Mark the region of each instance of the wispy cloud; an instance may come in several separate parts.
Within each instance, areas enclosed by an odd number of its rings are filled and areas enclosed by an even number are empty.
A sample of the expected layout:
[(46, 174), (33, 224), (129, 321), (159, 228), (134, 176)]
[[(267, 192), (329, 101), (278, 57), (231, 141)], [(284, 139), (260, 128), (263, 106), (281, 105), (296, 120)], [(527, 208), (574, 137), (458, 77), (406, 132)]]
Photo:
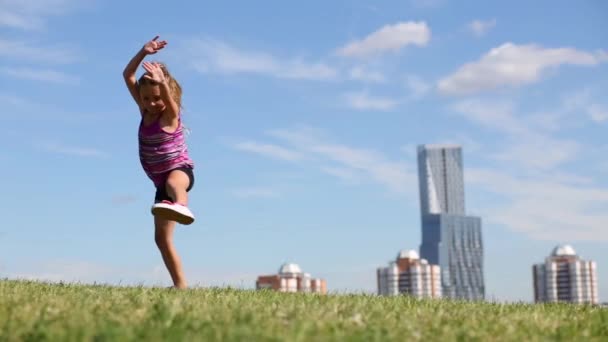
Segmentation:
[(287, 148), (272, 144), (260, 143), (252, 141), (248, 141), (235, 144), (234, 147), (238, 150), (246, 151), (277, 159), (289, 161), (296, 161), (302, 159), (302, 155), (300, 153)]
[(336, 53), (341, 56), (348, 57), (367, 57), (374, 56), (389, 52), (396, 52), (409, 45), (425, 46), (429, 41), (431, 37), (431, 32), (426, 22), (401, 22), (391, 25), (387, 25), (372, 33), (360, 40), (351, 42), (344, 46), (337, 49)]
[(603, 122), (608, 120), (608, 108), (595, 104), (591, 105), (590, 105), (588, 109), (591, 119), (596, 122)]
[(59, 71), (47, 69), (39, 69), (19, 67), (15, 67), (11, 68), (7, 67), (0, 68), (0, 73), (16, 78), (61, 84), (75, 85), (80, 83), (80, 78)]
[(349, 75), (350, 79), (355, 80), (373, 83), (382, 83), (386, 81), (386, 77), (381, 72), (369, 70), (361, 66), (356, 66), (350, 69)]
[(67, 46), (55, 45), (50, 47), (48, 46), (39, 45), (33, 42), (29, 42), (3, 39), (0, 38), (0, 57), (10, 58), (21, 62), (26, 61), (32, 61), (44, 63), (59, 64), (70, 64), (80, 59), (79, 54), (71, 47)]
[(489, 169), (477, 169), (473, 168), (465, 171), (467, 183), (492, 193), (504, 200), (506, 204), (490, 206), (481, 208), (484, 219), (491, 223), (502, 224), (515, 231), (521, 232), (533, 238), (552, 241), (574, 241), (578, 240), (595, 241), (608, 241), (608, 231), (605, 226), (608, 221), (608, 189), (599, 187), (595, 184), (582, 185), (576, 177), (571, 181), (567, 179), (552, 179), (546, 176), (538, 177), (526, 177), (516, 176), (500, 171)]
[(509, 140), (510, 143), (501, 151), (496, 153), (493, 157), (494, 159), (508, 163), (515, 163), (526, 167), (532, 170), (549, 170), (563, 164), (574, 160), (582, 149), (582, 145), (575, 140), (559, 139), (549, 136), (541, 134), (533, 135), (519, 136)]
[(419, 99), (423, 97), (431, 90), (432, 86), (428, 83), (422, 79), (416, 76), (412, 75), (408, 75), (406, 78), (406, 85), (410, 93), (408, 97), (410, 99)]
[(605, 225), (608, 220), (608, 189), (600, 187), (592, 177), (564, 172), (562, 166), (573, 161), (580, 162), (581, 151), (590, 149), (580, 141), (551, 135), (554, 126), (534, 124), (537, 118), (519, 114), (515, 103), (505, 101), (473, 100), (469, 99), (458, 103), (450, 108), (472, 122), (497, 134), (494, 140), (494, 151), (485, 154), (491, 163), (483, 168), (468, 168), (465, 172), (466, 183), (486, 193), (491, 193), (496, 200), (478, 205), (476, 211), (481, 210), (481, 214), (487, 222), (504, 225), (513, 230), (524, 233), (532, 238), (555, 241), (594, 240), (608, 240)]
[[(504, 145), (501, 151), (493, 153), (493, 159), (522, 166), (531, 170), (548, 170), (562, 164), (573, 160), (581, 149), (581, 144), (574, 140), (553, 138), (549, 133), (538, 129), (543, 127), (535, 128), (528, 122), (516, 114), (515, 106), (509, 102), (502, 102), (473, 99), (469, 99), (457, 103), (451, 106), (452, 110), (470, 121), (493, 131), (504, 134)], [(553, 147), (549, 150), (547, 146)]]
[(5, 106), (9, 106), (10, 110), (21, 109), (31, 109), (31, 102), (26, 99), (20, 96), (10, 93), (0, 92), (0, 100)]
[(409, 1), (414, 7), (419, 8), (436, 8), (441, 6), (447, 0), (411, 0)]
[(570, 48), (545, 48), (536, 44), (518, 45), (511, 43), (506, 43), (491, 50), (477, 61), (465, 64), (452, 74), (438, 81), (438, 88), (441, 93), (452, 95), (465, 95), (498, 88), (505, 86), (518, 86), (538, 82), (547, 69), (554, 68), (567, 64), (589, 66), (597, 65), (605, 60), (605, 52), (591, 53)]
[(125, 195), (117, 195), (111, 198), (111, 200), (112, 204), (117, 205), (124, 205), (136, 202), (137, 201), (137, 197), (133, 195), (127, 194), (123, 194)]
[[(348, 184), (354, 185), (363, 182), (370, 182), (380, 184), (395, 193), (404, 194), (415, 185), (415, 174), (407, 162), (389, 160), (383, 153), (374, 150), (352, 147), (327, 141), (318, 130), (306, 126), (294, 129), (274, 130), (266, 133), (270, 136), (281, 141), (287, 147), (281, 147), (277, 145), (270, 145), (283, 150), (294, 151), (309, 165), (324, 173), (335, 177)], [(273, 158), (274, 155), (266, 153), (258, 153), (258, 149), (242, 148), (238, 149), (260, 154)], [(252, 146), (269, 146), (265, 143), (256, 143)]]
[(493, 28), (495, 27), (497, 22), (496, 19), (486, 20), (488, 21), (478, 20), (474, 20), (467, 25), (467, 27), (470, 31), (473, 34), (477, 37), (480, 37), (484, 35)]
[(456, 103), (451, 106), (451, 110), (463, 116), (467, 119), (472, 122), (491, 129), (511, 134), (519, 134), (528, 130), (514, 115), (514, 106), (511, 102), (505, 101), (492, 101), (476, 99), (468, 99)]
[(241, 199), (262, 198), (277, 198), (281, 196), (280, 191), (274, 188), (270, 187), (247, 187), (241, 188), (231, 190), (231, 194), (236, 197)]
[(299, 58), (281, 59), (265, 52), (240, 50), (223, 42), (211, 39), (195, 39), (187, 41), (188, 48), (184, 49), (184, 53), (192, 60), (192, 64), (199, 72), (208, 73), (236, 74), (241, 73), (265, 75), (285, 79), (316, 80), (334, 80), (337, 76), (338, 71), (322, 62), (306, 62)]
[(354, 179), (370, 181), (380, 184), (397, 193), (406, 193), (409, 188), (415, 184), (415, 175), (407, 163), (388, 159), (383, 153), (375, 150), (353, 147), (342, 144), (333, 143), (325, 140), (316, 130), (305, 127), (300, 129), (284, 130), (276, 130), (269, 132), (269, 134), (284, 141), (303, 153), (311, 156), (310, 160), (318, 161), (316, 166), (323, 172), (334, 175), (344, 180), (345, 175), (350, 172)]
[(107, 158), (110, 156), (108, 154), (98, 149), (85, 147), (75, 146), (70, 146), (61, 144), (54, 142), (50, 142), (40, 142), (36, 144), (36, 147), (51, 153), (66, 155), (76, 156), (80, 157), (103, 158)]
[(361, 176), (354, 170), (347, 167), (325, 166), (320, 166), (320, 170), (325, 173), (338, 178), (348, 184), (359, 184)]
[(368, 94), (368, 93), (364, 91), (362, 92), (353, 92), (344, 94), (344, 98), (347, 105), (351, 108), (358, 110), (371, 110), (388, 111), (394, 108), (398, 105), (398, 101), (394, 99), (386, 97), (373, 96)]
[(91, 4), (92, 0), (55, 0), (33, 1), (7, 0), (0, 1), (0, 26), (29, 31), (30, 30), (39, 30), (45, 27), (47, 18), (53, 16), (59, 16), (67, 14), (75, 10), (82, 8)]
[(574, 91), (564, 96), (562, 108), (563, 108), (563, 112), (567, 113), (572, 112), (585, 114), (590, 119), (595, 122), (600, 123), (608, 120), (608, 105), (605, 105), (598, 102), (598, 98), (604, 98), (600, 95), (598, 95), (589, 87)]
[(15, 28), (25, 30), (34, 30), (39, 29), (43, 26), (41, 18), (35, 17), (29, 17), (22, 14), (8, 12), (0, 8), (0, 26)]

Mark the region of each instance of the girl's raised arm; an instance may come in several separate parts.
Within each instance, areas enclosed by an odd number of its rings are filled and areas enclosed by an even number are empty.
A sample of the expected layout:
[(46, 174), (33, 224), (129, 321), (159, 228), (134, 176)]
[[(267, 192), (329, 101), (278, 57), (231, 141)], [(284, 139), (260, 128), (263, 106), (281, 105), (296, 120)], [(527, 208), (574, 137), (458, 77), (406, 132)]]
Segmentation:
[(137, 85), (136, 72), (138, 67), (145, 57), (150, 54), (154, 54), (163, 48), (168, 43), (165, 41), (156, 41), (159, 37), (158, 35), (151, 40), (145, 44), (129, 62), (125, 68), (123, 72), (123, 76), (126, 84), (131, 95), (137, 104), (140, 108), (142, 107), (140, 99), (139, 91)]

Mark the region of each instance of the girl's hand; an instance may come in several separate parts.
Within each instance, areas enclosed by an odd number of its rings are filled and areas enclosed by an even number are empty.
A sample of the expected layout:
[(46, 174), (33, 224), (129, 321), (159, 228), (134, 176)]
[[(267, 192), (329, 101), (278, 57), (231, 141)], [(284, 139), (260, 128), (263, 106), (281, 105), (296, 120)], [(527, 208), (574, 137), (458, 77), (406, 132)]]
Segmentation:
[(164, 75), (163, 71), (159, 63), (153, 63), (149, 62), (145, 61), (147, 62), (143, 62), (143, 66), (147, 73), (143, 75), (143, 77), (154, 82), (159, 83), (165, 83), (166, 79)]
[(157, 36), (151, 40), (144, 45), (142, 49), (147, 55), (154, 54), (155, 54), (164, 47), (167, 43), (166, 41), (158, 41), (156, 40), (160, 37), (158, 36)]

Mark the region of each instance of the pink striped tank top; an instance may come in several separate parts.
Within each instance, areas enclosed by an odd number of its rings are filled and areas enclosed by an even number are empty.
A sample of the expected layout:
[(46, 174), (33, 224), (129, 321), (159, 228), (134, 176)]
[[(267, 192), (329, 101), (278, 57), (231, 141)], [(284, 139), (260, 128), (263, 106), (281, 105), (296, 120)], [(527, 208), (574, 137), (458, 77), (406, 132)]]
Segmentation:
[(148, 177), (154, 182), (155, 186), (163, 184), (166, 179), (168, 171), (180, 167), (194, 167), (194, 163), (189, 156), (187, 146), (184, 135), (182, 122), (180, 116), (177, 130), (172, 133), (165, 132), (160, 126), (160, 117), (150, 125), (144, 127), (143, 114), (138, 131), (139, 151), (139, 156), (141, 164)]

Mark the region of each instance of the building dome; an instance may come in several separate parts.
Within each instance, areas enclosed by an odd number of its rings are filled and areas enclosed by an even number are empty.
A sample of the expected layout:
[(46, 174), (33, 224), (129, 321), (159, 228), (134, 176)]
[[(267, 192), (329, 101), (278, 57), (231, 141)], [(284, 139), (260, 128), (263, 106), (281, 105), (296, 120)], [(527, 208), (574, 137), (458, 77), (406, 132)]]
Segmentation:
[(576, 256), (576, 253), (572, 246), (565, 244), (567, 245), (559, 245), (554, 248), (552, 252), (552, 256)]
[(300, 268), (297, 264), (293, 263), (285, 263), (280, 267), (279, 272), (280, 275), (298, 274), (302, 273)]
[(403, 250), (401, 251), (400, 251), (397, 257), (397, 259), (403, 259), (407, 258), (412, 259), (419, 259), (419, 257), (418, 253), (414, 250)]

